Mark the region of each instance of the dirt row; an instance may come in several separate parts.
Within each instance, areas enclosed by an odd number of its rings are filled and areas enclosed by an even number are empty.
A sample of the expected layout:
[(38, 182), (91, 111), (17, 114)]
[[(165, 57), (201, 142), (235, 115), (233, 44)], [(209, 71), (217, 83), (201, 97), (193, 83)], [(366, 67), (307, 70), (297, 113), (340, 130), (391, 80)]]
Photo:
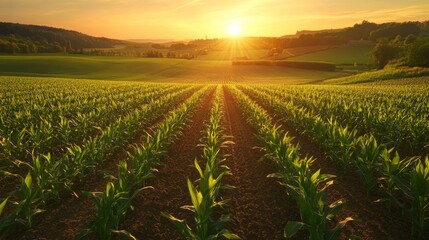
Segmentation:
[(411, 239), (411, 225), (405, 216), (403, 216), (400, 209), (394, 206), (390, 209), (384, 204), (376, 201), (383, 197), (378, 193), (368, 193), (358, 173), (352, 169), (343, 169), (335, 164), (314, 141), (288, 124), (283, 118), (275, 113), (267, 106), (258, 101), (253, 95), (247, 95), (253, 100), (257, 102), (263, 107), (276, 123), (281, 124), (281, 129), (293, 137), (292, 144), (300, 144), (300, 156), (314, 156), (316, 159), (312, 166), (313, 170), (321, 169), (321, 172), (335, 175), (334, 183), (329, 189), (328, 204), (340, 199), (345, 199), (346, 204), (333, 222), (337, 222), (342, 220), (349, 216), (354, 218), (355, 220), (347, 224), (342, 233), (341, 239), (348, 239), (350, 236), (355, 235), (363, 239), (371, 240), (386, 239)]
[(177, 139), (173, 145), (168, 148), (166, 156), (163, 157), (162, 164), (157, 168), (159, 171), (155, 173), (155, 177), (147, 183), (155, 189), (144, 191), (134, 199), (135, 210), (129, 214), (121, 225), (121, 229), (127, 230), (138, 239), (180, 239), (181, 235), (173, 224), (167, 219), (161, 216), (161, 212), (167, 212), (178, 218), (187, 220), (188, 222), (192, 220), (192, 212), (181, 209), (180, 206), (192, 204), (191, 203), (187, 187), (187, 178), (194, 180), (198, 178), (198, 172), (193, 168), (194, 159), (202, 154), (202, 150), (198, 145), (202, 136), (202, 132), (205, 128), (204, 122), (210, 117), (210, 111), (214, 97), (214, 88), (210, 94), (206, 96), (202, 103), (191, 119), (189, 124), (183, 129), (183, 134)]
[[(237, 234), (243, 239), (282, 239), (284, 225), (289, 218), (298, 219), (298, 213), (290, 206), (291, 202), (285, 201), (285, 190), (273, 180), (265, 177), (275, 170), (268, 162), (257, 162), (263, 154), (253, 148), (258, 144), (252, 130), (228, 91), (224, 91), (224, 113), (223, 126), (225, 133), (233, 137), (234, 144), (222, 153), (230, 155), (225, 163), (229, 166), (233, 174), (224, 178), (224, 183), (235, 186), (234, 190), (225, 190), (221, 195), (225, 198), (230, 200), (227, 211), (232, 215), (232, 221), (227, 225), (228, 229)], [(203, 136), (202, 132), (205, 128), (203, 123), (208, 119), (210, 107), (209, 101), (205, 101), (193, 120), (191, 125), (185, 129), (184, 133), (169, 150), (155, 178), (150, 181), (150, 185), (154, 187), (153, 191), (145, 191), (136, 198), (136, 210), (129, 215), (122, 225), (126, 229), (139, 239), (183, 239), (172, 223), (161, 216), (161, 212), (168, 212), (180, 219), (184, 219), (192, 226), (192, 213), (179, 207), (190, 204), (190, 200), (186, 183), (187, 178), (194, 180), (198, 178), (197, 171), (192, 167), (194, 159), (202, 154), (202, 148), (197, 146)]]
[[(222, 151), (227, 157), (226, 165), (230, 167), (232, 174), (224, 177), (224, 183), (235, 186), (235, 189), (222, 191), (221, 195), (230, 201), (226, 210), (231, 214), (232, 220), (226, 227), (244, 239), (283, 239), (283, 229), (288, 221), (300, 221), (299, 213), (295, 202), (287, 196), (285, 189), (274, 179), (265, 177), (275, 171), (273, 164), (268, 161), (259, 161), (263, 153), (254, 147), (260, 145), (251, 126), (246, 122), (246, 116), (234, 100), (232, 94), (227, 88), (223, 87), (223, 108), (224, 116), (222, 124), (225, 133), (230, 136), (234, 143)], [(188, 124), (183, 130), (183, 134), (169, 147), (154, 177), (147, 183), (155, 189), (142, 191), (134, 200), (134, 210), (129, 213), (119, 228), (129, 231), (138, 239), (183, 239), (173, 224), (161, 216), (161, 212), (168, 212), (178, 218), (192, 222), (192, 213), (179, 207), (191, 203), (186, 182), (188, 178), (194, 180), (199, 177), (192, 162), (202, 154), (202, 148), (198, 147), (205, 128), (204, 122), (208, 120), (214, 95), (214, 88), (203, 100)], [(300, 144), (302, 155), (314, 156), (318, 160), (313, 164), (314, 169), (321, 168), (323, 172), (337, 175), (335, 183), (330, 189), (329, 202), (342, 198), (348, 202), (339, 215), (337, 221), (351, 215), (357, 220), (346, 226), (342, 239), (354, 234), (364, 239), (409, 239), (410, 227), (396, 208), (389, 212), (384, 206), (371, 201), (377, 196), (368, 196), (357, 174), (337, 168), (312, 141), (283, 122), (283, 129), (295, 137), (294, 144)], [(71, 198), (65, 200), (52, 210), (46, 213), (39, 224), (15, 239), (71, 239), (91, 221), (95, 205), (86, 198)], [(106, 181), (101, 174), (90, 179), (83, 188), (103, 190)], [(305, 239), (307, 235), (302, 231), (293, 239)], [(118, 161), (112, 161), (106, 169), (113, 169)], [(274, 113), (270, 112), (275, 121), (282, 121)]]
[[(234, 100), (231, 92), (224, 87), (224, 100), (225, 130), (228, 135), (233, 136), (234, 144), (226, 151), (232, 156), (226, 163), (231, 169), (232, 175), (227, 178), (225, 182), (234, 186), (234, 190), (228, 193), (225, 197), (232, 200), (229, 209), (233, 219), (229, 228), (243, 239), (283, 239), (283, 230), (288, 220), (299, 220), (299, 214), (294, 202), (287, 198), (285, 189), (277, 183), (275, 179), (266, 177), (267, 175), (275, 172), (274, 165), (267, 161), (259, 161), (263, 153), (254, 147), (260, 145), (253, 132), (255, 132), (247, 122), (243, 112)], [(296, 239), (300, 239), (298, 235)]]
[[(73, 239), (79, 232), (87, 227), (92, 219), (95, 211), (95, 205), (90, 199), (84, 196), (82, 192), (76, 191), (74, 195), (64, 197), (61, 201), (50, 205), (48, 210), (36, 216), (36, 224), (30, 229), (24, 232), (15, 233), (14, 235), (19, 239)], [(127, 151), (130, 151), (129, 145), (117, 151), (113, 156), (109, 156), (102, 166), (102, 170), (97, 171), (93, 174), (89, 175), (87, 179), (75, 188), (93, 192), (103, 191), (108, 180), (105, 177), (105, 173), (109, 173), (116, 177), (118, 162), (128, 158)], [(145, 123), (143, 127), (147, 130), (156, 126), (164, 120), (166, 115), (164, 114), (151, 123), (151, 127), (146, 125), (150, 123)], [(146, 134), (137, 136), (131, 143), (139, 144), (146, 140)], [(192, 94), (187, 94), (187, 96), (176, 104), (171, 106), (167, 111), (173, 110), (175, 106), (179, 105), (186, 101)]]

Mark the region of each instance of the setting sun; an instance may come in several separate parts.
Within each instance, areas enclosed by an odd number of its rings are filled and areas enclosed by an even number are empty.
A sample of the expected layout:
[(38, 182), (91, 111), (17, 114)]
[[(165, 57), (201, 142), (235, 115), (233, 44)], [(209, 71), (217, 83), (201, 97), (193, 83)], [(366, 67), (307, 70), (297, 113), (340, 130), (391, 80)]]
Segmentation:
[(241, 32), (241, 26), (237, 24), (232, 24), (234, 25), (230, 25), (228, 28), (228, 31), (231, 36), (234, 37), (238, 36)]
[[(343, 239), (429, 239), (429, 82), (429, 0), (307, 0), (0, 0), (0, 199), (0, 239), (153, 239), (164, 240), (190, 238), (207, 239)], [(374, 197), (386, 199), (387, 203), (374, 203)]]

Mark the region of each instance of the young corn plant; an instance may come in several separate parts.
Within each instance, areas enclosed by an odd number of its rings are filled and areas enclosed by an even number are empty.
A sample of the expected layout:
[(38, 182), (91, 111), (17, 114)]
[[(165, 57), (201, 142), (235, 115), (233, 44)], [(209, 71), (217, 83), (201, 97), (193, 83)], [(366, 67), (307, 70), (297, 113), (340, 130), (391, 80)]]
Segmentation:
[[(87, 172), (91, 169), (95, 168), (96, 164), (88, 159), (92, 149), (90, 146), (82, 148), (82, 147), (75, 145), (67, 148), (67, 152), (66, 153), (61, 160), (61, 169), (63, 180), (62, 179), (63, 187), (68, 191), (72, 191), (73, 184), (77, 181), (83, 181), (85, 177)], [(91, 140), (86, 143), (92, 142)]]
[(405, 186), (412, 163), (415, 161), (415, 158), (411, 158), (401, 159), (397, 151), (391, 159), (391, 154), (394, 149), (383, 149), (381, 152), (381, 158), (382, 162), (379, 168), (378, 172), (380, 172), (381, 176), (379, 179), (382, 184), (383, 191), (385, 192), (388, 198), (382, 200), (387, 202), (390, 208), (392, 201), (402, 207), (404, 207), (402, 203), (395, 198), (395, 194), (400, 190), (400, 187)]
[(8, 202), (9, 198), (7, 198), (3, 200), (0, 205), (0, 239), (2, 239), (2, 237), (5, 233), (8, 228), (14, 224), (14, 215), (2, 216), (3, 211), (6, 206)]
[(46, 201), (50, 199), (54, 199), (58, 200), (60, 197), (60, 190), (65, 188), (63, 186), (64, 181), (62, 181), (61, 174), (60, 166), (61, 162), (53, 160), (50, 153), (45, 155), (37, 156), (33, 155), (32, 173), (33, 173), (37, 187), (41, 190), (41, 198), (42, 202), (46, 203)]
[(303, 227), (309, 231), (309, 240), (339, 239), (340, 234), (342, 229), (346, 223), (353, 220), (350, 216), (340, 222), (332, 229), (329, 228), (329, 222), (336, 216), (343, 206), (346, 201), (339, 200), (329, 205), (326, 204), (328, 192), (328, 187), (333, 184), (332, 178), (335, 176), (327, 174), (320, 174), (320, 170), (319, 170), (312, 174), (308, 168), (313, 159), (303, 159), (295, 165), (300, 175), (294, 178), (294, 181), (286, 185), (288, 189), (288, 193), (294, 198), (298, 205), (300, 210), (301, 222), (289, 221), (285, 228), (284, 235), (287, 239), (291, 237)]
[[(256, 95), (259, 100), (263, 100), (269, 106), (273, 107), (275, 111), (289, 117), (286, 119), (294, 125), (310, 134), (313, 133), (313, 137), (324, 149), (328, 153), (342, 165), (346, 166), (353, 162), (362, 175), (365, 184), (369, 190), (379, 183), (387, 198), (378, 200), (387, 201), (389, 206), (393, 202), (402, 208), (410, 217), (413, 223), (413, 236), (422, 237), (421, 232), (426, 230), (422, 230), (422, 217), (422, 203), (417, 200), (423, 201), (422, 192), (418, 193), (415, 188), (411, 192), (411, 173), (415, 174), (413, 179), (424, 179), (421, 165), (419, 165), (419, 174), (416, 174), (414, 163), (418, 157), (401, 159), (397, 153), (391, 157), (393, 149), (387, 149), (383, 146), (404, 146), (406, 142), (399, 139), (405, 139), (404, 132), (411, 128), (415, 129), (420, 128), (420, 133), (412, 134), (409, 138), (420, 139), (415, 136), (421, 135), (420, 142), (424, 142), (424, 134), (427, 124), (420, 125), (421, 118), (412, 126), (405, 126), (401, 123), (405, 122), (403, 110), (397, 112), (397, 116), (384, 113), (376, 114), (370, 112), (365, 108), (358, 111), (365, 112), (362, 121), (361, 130), (371, 133), (356, 139), (356, 130), (347, 130), (348, 121), (342, 121), (336, 116), (335, 111), (343, 111), (341, 107), (337, 109), (332, 102), (324, 106), (332, 107), (333, 111), (320, 111), (319, 104), (306, 102), (310, 104), (305, 106), (310, 109), (305, 111), (289, 103), (277, 102), (277, 94), (269, 95), (250, 88), (243, 87), (246, 91)], [(333, 117), (320, 119), (313, 113), (325, 114)], [(355, 118), (355, 111), (348, 111), (349, 117)], [(383, 145), (378, 145), (375, 136), (382, 141)], [(336, 123), (337, 119), (347, 127), (343, 127)], [(411, 153), (416, 145), (409, 144)], [(381, 178), (375, 180), (375, 173), (380, 174)], [(420, 187), (424, 189), (424, 184), (420, 182)], [(345, 104), (346, 108), (355, 106)], [(356, 119), (349, 119), (356, 123)], [(387, 107), (390, 111), (392, 106)], [(296, 102), (300, 104), (301, 99)], [(362, 108), (362, 104), (357, 106)], [(401, 129), (395, 126), (401, 126)]]
[(357, 131), (356, 129), (350, 130), (346, 127), (342, 127), (334, 120), (330, 118), (327, 125), (330, 130), (329, 132), (327, 145), (326, 149), (329, 156), (340, 165), (345, 168), (352, 164), (355, 146), (355, 142)]
[(34, 206), (40, 201), (41, 195), (41, 189), (34, 185), (33, 186), (33, 181), (30, 171), (25, 178), (19, 176), (21, 182), (20, 187), (16, 195), (19, 200), (14, 203), (17, 207), (14, 209), (15, 221), (23, 225), (24, 227), (29, 228), (33, 225), (34, 216), (44, 211)]
[(284, 236), (288, 238), (292, 237), (302, 228), (308, 229), (311, 240), (335, 239), (339, 239), (339, 235), (345, 224), (353, 219), (349, 217), (340, 222), (332, 229), (329, 228), (329, 223), (337, 214), (344, 204), (344, 201), (339, 200), (327, 206), (327, 188), (333, 184), (333, 175), (325, 174), (320, 174), (320, 170), (311, 174), (310, 166), (314, 159), (305, 157), (302, 160), (299, 155), (299, 146), (294, 146), (291, 142), (292, 138), (289, 137), (281, 131), (279, 126), (272, 125), (271, 120), (264, 110), (237, 89), (233, 88), (234, 95), (243, 106), (244, 109), (250, 118), (250, 122), (257, 130), (261, 141), (264, 145), (265, 158), (271, 159), (277, 166), (277, 172), (267, 176), (279, 178), (282, 185), (286, 187), (288, 194), (294, 198), (299, 208), (301, 217), (301, 221), (292, 221), (288, 222), (284, 230)]
[(206, 166), (203, 170), (195, 159), (194, 165), (200, 175), (199, 182), (199, 191), (188, 178), (187, 182), (188, 190), (193, 205), (188, 205), (182, 206), (182, 208), (193, 212), (195, 227), (194, 229), (183, 220), (177, 218), (168, 213), (163, 212), (162, 215), (171, 221), (178, 229), (182, 235), (187, 238), (196, 240), (217, 239), (222, 237), (229, 239), (240, 239), (237, 235), (224, 228), (225, 223), (229, 221), (230, 217), (226, 214), (222, 214), (219, 218), (215, 219), (213, 215), (217, 208), (222, 208), (227, 202), (227, 200), (218, 200), (220, 190), (226, 188), (230, 189), (232, 187), (220, 184), (222, 179), (225, 174), (230, 174), (228, 167), (220, 164), (225, 160), (220, 157), (220, 148), (226, 144), (231, 143), (224, 140), (220, 126), (221, 114), (219, 102), (221, 101), (219, 89), (217, 90), (215, 100), (207, 126), (205, 143), (199, 145), (204, 147), (202, 156)]
[(288, 194), (294, 198), (300, 210), (301, 222), (292, 221), (288, 222), (285, 228), (284, 236), (288, 238), (292, 236), (303, 227), (309, 231), (310, 235), (310, 239), (339, 239), (339, 235), (342, 229), (347, 222), (353, 219), (349, 217), (342, 221), (333, 229), (329, 229), (329, 223), (337, 214), (341, 209), (344, 203), (341, 199), (330, 205), (327, 205), (327, 188), (333, 184), (333, 175), (325, 174), (320, 174), (320, 169), (312, 174), (310, 170), (310, 166), (314, 159), (310, 158), (301, 159), (299, 156), (299, 146), (295, 146), (291, 144), (291, 139), (285, 133), (282, 138), (281, 135), (275, 126), (267, 136), (264, 150), (268, 152), (266, 156), (272, 159), (277, 165), (278, 172), (268, 176), (279, 178), (288, 191)]
[(411, 197), (411, 207), (410, 211), (412, 227), (412, 235), (420, 239), (428, 238), (429, 231), (429, 190), (429, 158), (427, 155), (424, 161), (419, 161), (416, 165), (412, 170), (410, 174), (409, 190), (410, 190), (409, 196)]
[(358, 152), (355, 164), (361, 175), (364, 183), (366, 187), (369, 191), (375, 187), (378, 182), (375, 176), (375, 174), (381, 163), (380, 160), (380, 155), (383, 150), (383, 147), (377, 144), (377, 142), (374, 136), (370, 135), (369, 137), (362, 137), (358, 139), (359, 144), (360, 148)]
[(201, 190), (199, 192), (189, 179), (187, 180), (188, 190), (192, 201), (192, 205), (186, 205), (181, 207), (194, 213), (195, 228), (193, 231), (191, 228), (184, 220), (180, 220), (167, 213), (163, 213), (163, 216), (167, 218), (174, 223), (184, 237), (194, 239), (216, 239), (222, 236), (230, 239), (231, 237), (230, 233), (227, 229), (222, 229), (224, 224), (228, 221), (229, 217), (225, 215), (216, 220), (212, 220), (212, 214), (216, 207), (222, 207), (225, 203), (225, 201), (216, 202), (221, 186), (221, 180), (224, 174), (225, 173), (220, 174), (215, 180), (213, 177), (208, 167), (203, 172), (197, 162), (195, 160), (195, 166), (201, 174), (199, 181), (199, 187)]
[(144, 186), (147, 179), (153, 176), (154, 167), (159, 157), (164, 152), (167, 145), (179, 134), (182, 127), (185, 124), (187, 117), (196, 106), (202, 95), (206, 92), (207, 88), (203, 88), (197, 92), (164, 120), (155, 130), (152, 135), (148, 135), (145, 142), (140, 146), (134, 146), (134, 153), (129, 155), (129, 162), (132, 164), (130, 169), (126, 161), (121, 161), (118, 167), (118, 177), (110, 176), (116, 181), (107, 183), (105, 192), (88, 192), (84, 193), (96, 204), (95, 220), (91, 223), (90, 228), (86, 229), (80, 233), (78, 237), (82, 238), (94, 230), (101, 239), (111, 239), (113, 234), (124, 234), (133, 239), (132, 235), (124, 230), (118, 230), (121, 221), (132, 206), (132, 201), (142, 189), (152, 188)]
[(214, 179), (211, 174), (206, 175), (210, 171), (205, 171), (204, 177), (200, 179), (200, 190), (199, 192), (189, 179), (187, 181), (189, 193), (191, 197), (192, 205), (186, 205), (181, 208), (194, 212), (195, 229), (193, 229), (183, 220), (178, 219), (168, 213), (162, 213), (164, 216), (174, 223), (184, 237), (195, 240), (216, 239), (223, 237), (229, 239), (239, 239), (239, 237), (228, 230), (224, 228), (225, 223), (230, 220), (229, 215), (223, 215), (215, 221), (212, 216), (214, 210), (218, 207), (223, 207), (226, 203), (226, 201), (214, 201), (221, 187), (220, 182), (224, 174), (219, 175), (218, 178)]
[(133, 198), (137, 196), (139, 192), (148, 187), (135, 189), (134, 175), (130, 173), (130, 172), (125, 161), (121, 161), (118, 167), (118, 178), (113, 182), (109, 182), (106, 186), (106, 190), (103, 192), (85, 192), (86, 195), (95, 203), (96, 207), (95, 220), (90, 224), (90, 228), (82, 232), (77, 238), (82, 238), (92, 230), (94, 230), (101, 239), (105, 239), (107, 240), (112, 238), (112, 233), (118, 232), (121, 233), (127, 233), (123, 231), (114, 231), (120, 228), (119, 227), (120, 222), (125, 216), (132, 203)]

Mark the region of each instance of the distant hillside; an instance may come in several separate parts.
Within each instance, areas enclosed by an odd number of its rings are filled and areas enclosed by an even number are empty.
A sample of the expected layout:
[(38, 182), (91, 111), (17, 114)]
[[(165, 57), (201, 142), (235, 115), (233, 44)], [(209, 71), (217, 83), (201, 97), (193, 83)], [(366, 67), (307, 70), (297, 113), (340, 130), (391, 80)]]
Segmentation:
[[(333, 33), (342, 31), (344, 29), (326, 29), (322, 30), (305, 30), (297, 31), (295, 35), (292, 36), (298, 37), (302, 35), (309, 34), (329, 33)], [(283, 38), (291, 36), (292, 35), (286, 35), (284, 36), (280, 37)]]
[(51, 52), (68, 52), (74, 50), (79, 50), (83, 48), (109, 48), (119, 44), (123, 44), (123, 41), (99, 37), (95, 37), (80, 33), (76, 31), (72, 31), (63, 29), (44, 26), (31, 25), (27, 25), (15, 23), (0, 22), (0, 52), (13, 53)]
[[(187, 41), (183, 40), (179, 42), (164, 42), (170, 39), (135, 39), (131, 41), (116, 40), (100, 37), (94, 37), (74, 31), (51, 27), (0, 22), (0, 53), (40, 53), (63, 52), (110, 56), (144, 56), (149, 57), (154, 56), (158, 57), (169, 56), (185, 56), (190, 59), (198, 55), (205, 55), (208, 51), (225, 50), (231, 49), (231, 38), (215, 39), (199, 39)], [(340, 29), (308, 30), (299, 31), (294, 35), (287, 35), (280, 37), (240, 37), (240, 48), (247, 50), (270, 50), (266, 57), (274, 58), (285, 49), (293, 49), (307, 47), (330, 46), (337, 46), (357, 42), (377, 43), (381, 40), (404, 39), (408, 37), (419, 37), (429, 36), (429, 21), (419, 22), (385, 23), (380, 24), (363, 21), (350, 27)], [(111, 49), (116, 45), (124, 45), (127, 47)], [(86, 48), (90, 48), (92, 50), (82, 51)], [(247, 57), (243, 51), (242, 57)]]
[[(173, 39), (127, 39), (126, 41), (138, 43), (167, 43), (176, 42), (179, 40)], [(182, 42), (186, 40), (181, 40), (183, 41), (179, 41)]]
[(351, 41), (358, 40), (367, 40), (375, 43), (382, 39), (392, 40), (398, 36), (404, 38), (410, 35), (421, 36), (429, 35), (429, 21), (417, 22), (392, 22), (379, 24), (366, 21), (362, 21), (362, 23), (358, 23), (351, 27), (336, 29), (317, 30), (311, 31), (307, 30), (299, 31), (294, 35), (287, 35), (280, 37), (280, 42), (277, 48), (288, 48), (312, 46), (323, 45), (336, 45), (345, 44)]

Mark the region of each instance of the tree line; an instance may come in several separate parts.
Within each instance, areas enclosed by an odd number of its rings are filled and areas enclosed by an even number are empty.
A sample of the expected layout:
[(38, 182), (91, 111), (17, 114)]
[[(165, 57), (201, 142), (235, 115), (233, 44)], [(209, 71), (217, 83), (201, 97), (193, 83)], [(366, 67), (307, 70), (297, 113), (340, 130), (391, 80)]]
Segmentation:
[(338, 45), (345, 44), (352, 40), (367, 40), (375, 43), (384, 39), (392, 40), (398, 36), (405, 37), (412, 34), (417, 36), (420, 35), (429, 35), (429, 21), (419, 22), (386, 23), (378, 24), (367, 21), (362, 21), (362, 23), (356, 24), (352, 27), (338, 29), (319, 31), (309, 31), (297, 32), (296, 36), (281, 38), (277, 43), (277, 48), (285, 48), (300, 47), (322, 45)]
[(79, 50), (83, 48), (109, 48), (123, 43), (123, 41), (105, 38), (94, 37), (77, 32), (63, 29), (43, 26), (28, 25), (13, 23), (0, 22), (0, 52), (7, 53), (26, 53), (49, 52), (69, 52), (73, 50)]
[[(190, 59), (198, 55), (205, 55), (207, 51), (227, 49), (233, 44), (240, 44), (248, 49), (279, 49), (323, 45), (342, 45), (354, 40), (365, 40), (376, 44), (372, 52), (372, 57), (377, 68), (382, 68), (389, 63), (397, 65), (416, 66), (422, 66), (429, 67), (429, 43), (429, 21), (419, 22), (385, 23), (379, 24), (363, 21), (349, 28), (317, 31), (301, 31), (292, 36), (287, 36), (278, 38), (270, 37), (247, 37), (232, 41), (228, 39), (199, 39), (184, 43), (173, 43), (169, 45), (161, 44), (152, 44), (152, 50), (140, 49), (140, 44), (104, 38), (92, 37), (78, 32), (49, 27), (0, 22), (0, 53), (16, 54), (21, 53), (75, 53), (92, 55), (115, 56), (153, 57), (185, 58)], [(110, 48), (116, 45), (127, 45), (126, 50), (102, 50), (93, 48)]]
[(54, 53), (65, 52), (70, 53), (76, 51), (72, 47), (71, 41), (67, 40), (61, 42), (63, 43), (57, 42), (49, 42), (45, 40), (38, 41), (34, 41), (10, 34), (5, 36), (0, 36), (0, 53), (16, 54), (19, 53)]
[(414, 34), (410, 34), (404, 38), (400, 35), (398, 35), (393, 39), (390, 40), (386, 38), (380, 40), (376, 45), (372, 51), (372, 55), (375, 66), (379, 69), (383, 68), (389, 64), (396, 67), (400, 66), (421, 67), (429, 67), (429, 36), (422, 36), (418, 37)]

